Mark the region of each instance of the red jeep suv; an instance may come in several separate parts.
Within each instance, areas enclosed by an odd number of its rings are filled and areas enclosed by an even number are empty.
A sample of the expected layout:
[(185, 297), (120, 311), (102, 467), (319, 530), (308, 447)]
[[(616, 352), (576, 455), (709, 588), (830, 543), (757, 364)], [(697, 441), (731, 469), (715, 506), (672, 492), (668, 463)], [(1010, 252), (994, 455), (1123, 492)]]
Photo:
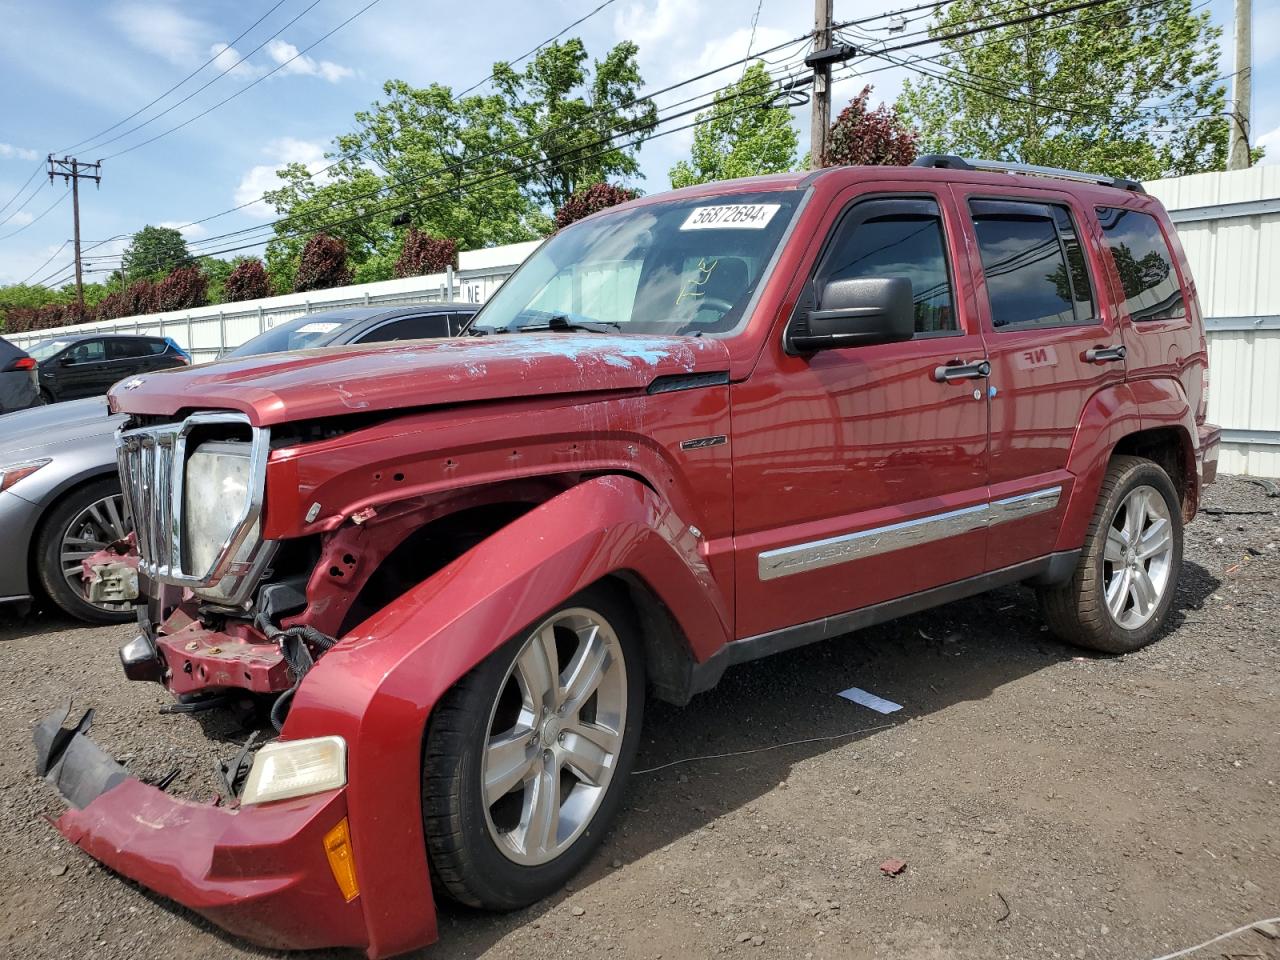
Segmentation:
[(132, 561), (148, 585), (140, 635), (121, 651), (127, 676), (163, 682), (188, 712), (253, 698), (267, 706), (279, 735), (227, 764), (221, 804), (193, 804), (131, 777), (57, 710), (37, 731), (39, 768), (72, 802), (57, 828), (101, 861), (258, 943), (279, 947), (354, 946), (376, 959), (435, 940), (433, 890), (477, 907), (515, 909), (558, 889), (585, 863), (617, 809), (637, 747), (646, 695), (680, 703), (715, 684), (727, 667), (1012, 582), (1034, 585), (1051, 629), (1065, 641), (1112, 653), (1135, 650), (1161, 633), (1176, 595), (1184, 528), (1216, 470), (1218, 431), (1205, 423), (1208, 354), (1194, 284), (1169, 216), (1138, 184), (1109, 177), (933, 156), (909, 168), (840, 168), (704, 185), (624, 203), (557, 232), (495, 293), (462, 338), (239, 359), (135, 379), (112, 391), (112, 409), (130, 415), (119, 436), (119, 462), (140, 555), (102, 554), (85, 563), (89, 578), (113, 578)]

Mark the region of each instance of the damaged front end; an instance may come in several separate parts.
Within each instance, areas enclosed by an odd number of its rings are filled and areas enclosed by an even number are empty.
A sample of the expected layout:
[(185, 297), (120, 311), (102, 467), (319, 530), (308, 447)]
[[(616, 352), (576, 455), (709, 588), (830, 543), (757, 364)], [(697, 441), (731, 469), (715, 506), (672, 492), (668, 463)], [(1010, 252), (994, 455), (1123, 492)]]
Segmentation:
[[(62, 835), (108, 867), (197, 912), (226, 930), (270, 948), (369, 947), (352, 854), (345, 793), (345, 746), (335, 737), (321, 747), (329, 762), (329, 779), (305, 788), (295, 781), (270, 783), (269, 766), (289, 766), (259, 750), (241, 796), (199, 803), (169, 795), (162, 787), (135, 778), (88, 737), (94, 711), (88, 710), (72, 727), (65, 726), (72, 705), (68, 702), (55, 710), (35, 728), (36, 772), (58, 788), (71, 806), (54, 824)], [(276, 751), (315, 751), (308, 741), (296, 741)], [(235, 765), (247, 761), (247, 749), (234, 761), (227, 780), (237, 782)]]

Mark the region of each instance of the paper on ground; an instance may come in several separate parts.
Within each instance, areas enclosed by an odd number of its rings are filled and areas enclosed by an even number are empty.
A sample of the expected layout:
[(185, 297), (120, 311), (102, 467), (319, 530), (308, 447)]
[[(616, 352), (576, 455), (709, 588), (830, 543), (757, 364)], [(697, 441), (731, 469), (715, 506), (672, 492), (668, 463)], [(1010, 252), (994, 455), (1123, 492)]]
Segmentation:
[(874, 695), (855, 687), (839, 692), (839, 696), (872, 709), (882, 714), (888, 714), (902, 709), (901, 705)]

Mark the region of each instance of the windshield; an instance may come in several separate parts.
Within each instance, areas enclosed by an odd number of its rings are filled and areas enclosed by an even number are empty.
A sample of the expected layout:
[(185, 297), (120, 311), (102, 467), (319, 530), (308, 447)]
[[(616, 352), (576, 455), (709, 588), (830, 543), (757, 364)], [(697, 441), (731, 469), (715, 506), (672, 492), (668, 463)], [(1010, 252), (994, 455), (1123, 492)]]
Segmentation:
[(263, 354), (297, 350), (324, 345), (334, 331), (349, 322), (349, 318), (303, 316), (274, 327), (222, 355), (227, 358), (255, 356)]
[(737, 327), (804, 194), (798, 190), (728, 195), (660, 203), (608, 214), (566, 229), (545, 243), (503, 284), (476, 317), (473, 328), (480, 333), (511, 332), (528, 329), (570, 329), (581, 327), (640, 334), (726, 334)]
[(41, 342), (26, 348), (29, 355), (39, 362), (45, 361), (68, 346), (72, 341), (54, 339)]

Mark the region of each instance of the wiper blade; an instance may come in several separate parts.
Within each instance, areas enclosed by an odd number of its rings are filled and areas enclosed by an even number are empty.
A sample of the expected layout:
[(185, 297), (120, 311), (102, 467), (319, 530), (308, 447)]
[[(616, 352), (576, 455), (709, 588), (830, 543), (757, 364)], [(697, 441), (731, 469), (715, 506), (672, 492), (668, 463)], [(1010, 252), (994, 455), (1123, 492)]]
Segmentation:
[(517, 328), (517, 332), (530, 331), (581, 331), (601, 333), (606, 333), (623, 330), (620, 323), (605, 321), (591, 321), (571, 320), (568, 316), (560, 314), (549, 317), (545, 324), (527, 325)]

